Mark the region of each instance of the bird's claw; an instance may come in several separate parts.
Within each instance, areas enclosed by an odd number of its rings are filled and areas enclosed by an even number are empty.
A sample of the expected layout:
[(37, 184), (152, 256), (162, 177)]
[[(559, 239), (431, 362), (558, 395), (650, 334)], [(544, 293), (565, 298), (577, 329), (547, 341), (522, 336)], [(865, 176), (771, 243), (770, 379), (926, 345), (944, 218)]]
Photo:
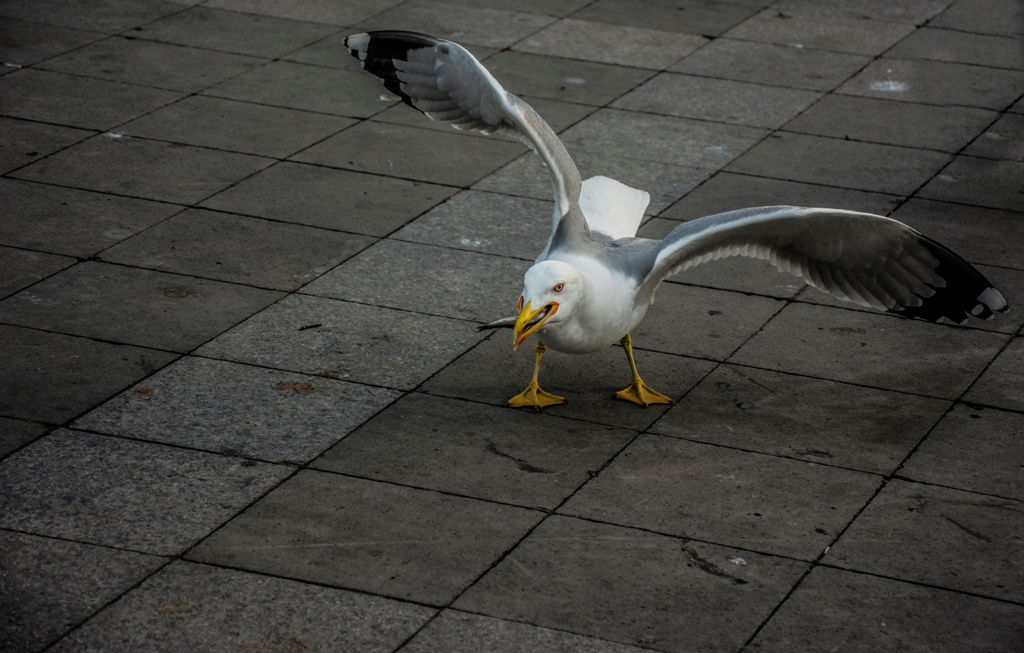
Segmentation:
[(643, 381), (638, 378), (628, 387), (617, 392), (615, 398), (626, 400), (642, 406), (647, 407), (652, 404), (671, 404), (672, 402), (670, 398), (648, 387)]
[(524, 391), (508, 400), (508, 406), (515, 408), (524, 407), (533, 407), (538, 411), (547, 406), (562, 404), (566, 403), (564, 398), (547, 392), (543, 390), (536, 383), (531, 383)]

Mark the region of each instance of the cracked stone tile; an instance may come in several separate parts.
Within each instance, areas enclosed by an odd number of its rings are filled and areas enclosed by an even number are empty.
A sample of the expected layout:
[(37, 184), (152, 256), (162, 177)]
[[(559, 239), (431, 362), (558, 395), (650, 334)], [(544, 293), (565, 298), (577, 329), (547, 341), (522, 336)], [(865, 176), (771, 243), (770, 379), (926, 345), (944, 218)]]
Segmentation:
[(709, 542), (810, 561), (819, 556), (871, 498), (883, 481), (876, 475), (661, 436), (641, 435), (593, 480), (575, 494), (558, 510), (562, 514)]
[(574, 17), (564, 19), (526, 37), (514, 46), (515, 50), (598, 62), (659, 70), (667, 67), (708, 42), (703, 36), (624, 25), (580, 20)]
[(347, 650), (391, 650), (405, 640), (435, 613), (433, 609), (372, 596), (238, 571), (178, 561), (161, 570), (59, 642), (52, 650), (63, 652), (87, 650), (138, 650), (163, 651), (202, 650), (214, 642), (221, 650), (296, 649), (325, 652)]
[(96, 130), (111, 129), (137, 116), (148, 113), (181, 97), (180, 92), (150, 88), (143, 86), (25, 67), (4, 76), (0, 82), (3, 92), (0, 98), (0, 110), (8, 116), (61, 124), (72, 127)]
[(675, 72), (804, 89), (823, 91), (831, 90), (859, 71), (871, 58), (860, 55), (784, 45), (736, 40), (723, 37), (717, 39), (674, 65), (668, 70)]
[(6, 199), (0, 210), (0, 241), (7, 245), (84, 258), (88, 258), (181, 210), (179, 206), (16, 180), (0, 178), (0, 194)]
[(5, 615), (0, 625), (0, 639), (9, 650), (32, 652), (41, 651), (56, 639), (166, 563), (165, 559), (138, 553), (0, 530), (0, 547), (3, 551), (0, 561), (0, 607)]
[[(942, 420), (899, 471), (900, 476), (913, 480), (1020, 500), (1024, 500), (1024, 491), (1018, 481), (1024, 465), (1024, 415), (1015, 412), (958, 404)], [(992, 451), (999, 451), (999, 456), (992, 457)]]
[(428, 34), (460, 43), (474, 44), (501, 49), (506, 48), (553, 22), (554, 17), (509, 10), (469, 6), (424, 0), (411, 0), (398, 7), (389, 9), (359, 23), (358, 30), (372, 30), (401, 28)]
[[(362, 303), (487, 323), (514, 312), (514, 307), (523, 287), (523, 275), (530, 264), (526, 261), (473, 252), (392, 240), (383, 240), (302, 288), (304, 293)], [(387, 270), (406, 270), (401, 283)]]
[(10, 295), (77, 263), (76, 259), (68, 257), (0, 246), (0, 298)]
[(816, 101), (820, 96), (820, 92), (797, 89), (790, 89), (736, 81), (669, 73), (662, 73), (649, 80), (635, 90), (614, 102), (611, 107), (664, 114), (675, 116), (773, 129), (778, 128)]
[(4, 134), (4, 139), (0, 146), (0, 175), (16, 171), (20, 174), (24, 174), (25, 168), (34, 162), (47, 163), (46, 157), (88, 138), (93, 132), (77, 129), (0, 117), (0, 127)]
[[(446, 605), (483, 573), (543, 517), (542, 512), (306, 469), (295, 475), (186, 554), (189, 559), (435, 605)], [(311, 505), (309, 497), (319, 498)]]
[(806, 565), (800, 562), (609, 525), (556, 516), (547, 519), (493, 569), (456, 601), (453, 608), (622, 643), (665, 650), (713, 651), (739, 648), (803, 574)]
[(0, 527), (49, 536), (161, 555), (178, 555), (290, 474), (293, 468), (156, 444), (62, 429), (39, 440), (0, 462), (0, 488), (5, 499), (0, 516)]
[(306, 295), (290, 295), (216, 338), (198, 350), (196, 354), (290, 371), (402, 389), (412, 389), (437, 372), (483, 337), (470, 322)]
[(280, 290), (296, 290), (373, 243), (372, 238), (304, 226), (194, 209), (187, 210), (102, 253), (103, 261)]
[(374, 236), (384, 236), (412, 220), (457, 191), (452, 187), (282, 161), (203, 201), (202, 206), (213, 209), (256, 216), (281, 221)]
[(167, 352), (102, 342), (93, 339), (74, 337), (32, 329), (0, 325), (0, 360), (5, 361), (5, 374), (0, 376), (0, 414), (50, 424), (61, 424), (87, 410), (174, 360), (177, 356)]
[(769, 651), (795, 650), (808, 651), (832, 651), (838, 649), (871, 650), (893, 650), (903, 648), (910, 642), (924, 650), (1010, 650), (1024, 637), (1024, 608), (1003, 602), (826, 567), (816, 567), (751, 642), (750, 650)]
[(940, 398), (955, 399), (969, 386), (1006, 342), (1008, 336), (949, 325), (904, 319), (888, 315), (804, 304), (791, 304), (784, 309), (730, 358), (729, 362), (886, 389), (922, 394)]
[(8, 323), (134, 345), (185, 352), (194, 348), (278, 299), (283, 293), (234, 284), (91, 261), (74, 266), (0, 302), (0, 318)]
[(595, 425), (562, 418), (412, 393), (386, 409), (311, 463), (313, 468), (475, 498), (551, 510), (616, 454), (636, 433), (632, 431)]
[(1017, 581), (1024, 548), (1024, 503), (929, 485), (891, 480), (843, 534), (823, 559), (823, 563), (851, 570), (1020, 603), (1024, 593), (1024, 589)]
[(267, 461), (301, 464), (308, 462), (399, 396), (395, 391), (336, 380), (187, 356), (75, 421), (75, 427), (112, 435), (138, 438), (235, 456), (243, 456)]
[(923, 438), (949, 407), (949, 402), (935, 399), (738, 366), (723, 365), (707, 376), (651, 428), (652, 432), (727, 447), (731, 447), (879, 474), (891, 474)]

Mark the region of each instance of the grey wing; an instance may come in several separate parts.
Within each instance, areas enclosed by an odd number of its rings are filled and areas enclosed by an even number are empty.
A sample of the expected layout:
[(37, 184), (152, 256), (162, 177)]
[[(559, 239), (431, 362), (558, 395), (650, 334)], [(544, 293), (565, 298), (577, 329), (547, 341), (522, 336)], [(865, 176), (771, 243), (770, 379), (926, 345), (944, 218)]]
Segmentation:
[(349, 36), (344, 40), (352, 55), (360, 60), (363, 69), (381, 78), (387, 89), (432, 119), (446, 123), (457, 129), (476, 131), (485, 134), (500, 133), (518, 138), (537, 152), (547, 166), (552, 179), (556, 204), (553, 234), (562, 218), (578, 205), (581, 186), (580, 174), (561, 141), (546, 122), (528, 104), (506, 90), (467, 50), (455, 43), (419, 33), (402, 31), (374, 31)]
[(875, 215), (832, 209), (779, 206), (754, 208), (728, 212), (681, 224), (664, 239), (651, 271), (644, 278), (644, 286), (651, 294), (662, 279), (701, 263), (737, 255), (768, 260), (781, 271), (801, 276), (809, 285), (859, 305), (935, 321), (945, 317), (960, 324), (972, 316), (987, 319), (1009, 308), (1004, 298), (980, 272), (951, 250), (896, 220)]

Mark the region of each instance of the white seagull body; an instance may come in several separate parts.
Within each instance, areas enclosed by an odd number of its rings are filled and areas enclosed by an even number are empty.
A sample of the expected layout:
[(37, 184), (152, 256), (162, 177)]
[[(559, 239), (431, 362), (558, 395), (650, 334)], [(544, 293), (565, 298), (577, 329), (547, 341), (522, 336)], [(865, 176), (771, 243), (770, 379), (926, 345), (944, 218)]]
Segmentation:
[(516, 348), (533, 333), (538, 335), (534, 376), (528, 388), (508, 402), (514, 406), (544, 406), (565, 401), (540, 389), (537, 380), (544, 343), (559, 351), (583, 355), (622, 342), (633, 374), (633, 384), (616, 395), (643, 405), (669, 402), (668, 398), (647, 388), (636, 373), (629, 333), (642, 321), (663, 279), (702, 263), (732, 256), (759, 258), (803, 278), (808, 284), (844, 300), (909, 317), (964, 323), (970, 316), (986, 319), (1008, 308), (1004, 298), (981, 273), (953, 252), (902, 223), (885, 217), (835, 209), (776, 206), (732, 211), (679, 224), (663, 241), (635, 237), (650, 196), (604, 176), (583, 180), (560, 139), (532, 107), (506, 90), (467, 50), (454, 43), (414, 32), (384, 31), (352, 35), (344, 42), (365, 70), (383, 79), (384, 87), (427, 116), (464, 130), (510, 135), (529, 145), (547, 165), (554, 189), (555, 208), (549, 242), (525, 276), (518, 316), (499, 320), (482, 328), (513, 327)]

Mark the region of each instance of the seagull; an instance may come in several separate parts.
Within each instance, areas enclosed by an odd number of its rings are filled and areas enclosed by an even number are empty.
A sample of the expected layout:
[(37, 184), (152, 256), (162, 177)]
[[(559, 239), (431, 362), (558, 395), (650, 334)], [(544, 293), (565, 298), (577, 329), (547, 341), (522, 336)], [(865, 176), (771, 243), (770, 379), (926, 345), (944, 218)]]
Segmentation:
[(380, 78), (388, 91), (427, 116), (457, 129), (515, 137), (536, 152), (549, 171), (555, 197), (551, 232), (547, 244), (525, 275), (516, 316), (501, 319), (479, 328), (512, 327), (514, 349), (532, 335), (537, 335), (533, 376), (525, 390), (507, 401), (510, 406), (536, 408), (565, 403), (565, 398), (541, 390), (538, 379), (541, 361), (547, 347), (570, 354), (586, 354), (620, 343), (625, 352), (633, 382), (614, 396), (641, 405), (672, 403), (670, 398), (646, 386), (636, 369), (630, 333), (643, 319), (663, 279), (706, 262), (737, 256), (767, 260), (780, 271), (800, 276), (811, 286), (844, 300), (907, 317), (963, 323), (970, 317), (986, 319), (1009, 308), (1005, 298), (977, 269), (946, 247), (898, 221), (882, 216), (837, 209), (772, 206), (734, 210), (682, 223), (661, 240), (635, 237), (650, 198), (648, 193), (599, 175), (584, 181), (559, 137), (529, 104), (507, 91), (471, 53), (454, 42), (410, 31), (373, 31), (347, 36), (345, 45), (366, 71)]

